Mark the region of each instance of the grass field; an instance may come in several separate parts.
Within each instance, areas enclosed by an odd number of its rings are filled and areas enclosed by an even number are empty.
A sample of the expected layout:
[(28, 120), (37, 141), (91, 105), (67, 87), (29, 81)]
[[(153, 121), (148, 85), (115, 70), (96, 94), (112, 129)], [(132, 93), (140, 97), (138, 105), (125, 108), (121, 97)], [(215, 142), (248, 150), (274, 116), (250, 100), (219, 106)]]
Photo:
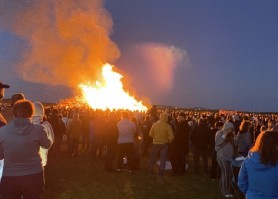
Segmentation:
[(142, 157), (141, 162), (141, 169), (130, 175), (126, 170), (119, 173), (105, 172), (102, 160), (92, 160), (89, 156), (88, 151), (82, 151), (79, 156), (72, 158), (62, 155), (61, 157), (49, 158), (48, 167), (46, 173), (46, 183), (44, 195), (44, 199), (127, 199), (167, 199), (177, 199), (181, 198), (190, 199), (215, 199), (219, 198), (218, 185), (218, 181), (212, 181), (209, 177), (202, 175), (194, 175), (191, 170), (192, 166), (190, 167), (187, 175), (182, 177), (175, 177), (171, 176), (171, 171), (167, 172), (165, 177), (149, 176), (147, 172), (148, 157)]

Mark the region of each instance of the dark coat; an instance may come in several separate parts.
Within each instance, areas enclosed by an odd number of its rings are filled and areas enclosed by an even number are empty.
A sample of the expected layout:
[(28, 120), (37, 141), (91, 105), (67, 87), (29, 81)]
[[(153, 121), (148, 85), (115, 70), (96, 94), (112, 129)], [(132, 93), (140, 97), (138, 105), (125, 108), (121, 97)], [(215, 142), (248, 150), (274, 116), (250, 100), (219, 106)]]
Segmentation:
[(175, 137), (172, 146), (174, 151), (180, 152), (186, 155), (188, 153), (189, 149), (189, 139), (190, 129), (188, 123), (185, 121), (181, 121), (183, 122), (178, 122), (176, 125), (175, 133)]
[(209, 144), (210, 136), (210, 129), (207, 125), (203, 124), (196, 126), (190, 137), (190, 139), (193, 145), (193, 147), (203, 149), (208, 148)]

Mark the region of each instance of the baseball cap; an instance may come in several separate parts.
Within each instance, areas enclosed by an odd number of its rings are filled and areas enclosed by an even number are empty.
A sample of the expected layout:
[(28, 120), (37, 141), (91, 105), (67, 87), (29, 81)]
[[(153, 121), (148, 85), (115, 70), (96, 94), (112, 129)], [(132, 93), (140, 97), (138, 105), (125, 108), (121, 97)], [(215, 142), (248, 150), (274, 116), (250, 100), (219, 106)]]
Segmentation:
[(3, 84), (0, 80), (0, 89), (3, 88), (10, 88), (10, 86), (6, 84)]

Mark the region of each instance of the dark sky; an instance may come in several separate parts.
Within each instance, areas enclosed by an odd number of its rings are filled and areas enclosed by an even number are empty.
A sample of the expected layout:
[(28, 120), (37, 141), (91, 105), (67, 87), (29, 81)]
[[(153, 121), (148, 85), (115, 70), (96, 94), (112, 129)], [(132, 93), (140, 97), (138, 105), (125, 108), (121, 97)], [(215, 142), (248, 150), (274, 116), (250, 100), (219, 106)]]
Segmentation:
[[(120, 57), (113, 62), (127, 76), (138, 96), (148, 97), (153, 104), (165, 104), (173, 106), (219, 108), (248, 111), (278, 111), (278, 91), (276, 87), (278, 83), (278, 61), (277, 57), (278, 47), (278, 1), (274, 0), (263, 1), (255, 0), (244, 1), (240, 0), (227, 1), (219, 0), (210, 1), (204, 0), (150, 0), (146, 1), (138, 0), (105, 0), (104, 6), (110, 14), (113, 21), (113, 30), (110, 37), (117, 45), (121, 53)], [(10, 84), (12, 88), (6, 92), (8, 98), (13, 92), (24, 92), (30, 99), (54, 101), (71, 96), (71, 90), (63, 87), (52, 87), (45, 85), (24, 82), (13, 71), (13, 66), (20, 58), (21, 53), (28, 49), (24, 40), (13, 33), (0, 26), (0, 80)]]

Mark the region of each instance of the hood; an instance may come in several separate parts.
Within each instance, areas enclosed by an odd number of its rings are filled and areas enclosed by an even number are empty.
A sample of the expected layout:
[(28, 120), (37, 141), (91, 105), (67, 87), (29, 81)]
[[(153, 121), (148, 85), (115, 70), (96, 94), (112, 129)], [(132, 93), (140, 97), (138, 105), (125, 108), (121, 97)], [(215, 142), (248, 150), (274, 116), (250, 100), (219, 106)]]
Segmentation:
[(256, 169), (257, 170), (266, 170), (270, 168), (268, 167), (274, 167), (270, 165), (267, 165), (267, 166), (261, 163), (260, 160), (260, 156), (259, 152), (249, 152), (248, 156), (246, 158), (246, 162), (247, 162), (252, 165), (252, 167)]
[(36, 117), (43, 117), (44, 115), (44, 109), (43, 105), (39, 102), (35, 102), (33, 103), (34, 105), (34, 112), (33, 116)]
[(23, 118), (18, 118), (16, 117), (11, 120), (11, 121), (7, 126), (7, 127), (11, 133), (24, 136), (29, 134), (30, 132), (33, 128), (34, 127), (30, 120), (31, 119)]
[(168, 114), (166, 113), (161, 113), (160, 116), (160, 121), (166, 123), (168, 122)]
[(225, 122), (222, 128), (224, 132), (225, 131), (229, 129), (234, 129), (234, 126), (232, 122)]
[(43, 120), (44, 113), (44, 109), (43, 105), (39, 102), (35, 102), (33, 103), (34, 105), (34, 111), (33, 115), (31, 119), (32, 123), (38, 124), (42, 122)]

